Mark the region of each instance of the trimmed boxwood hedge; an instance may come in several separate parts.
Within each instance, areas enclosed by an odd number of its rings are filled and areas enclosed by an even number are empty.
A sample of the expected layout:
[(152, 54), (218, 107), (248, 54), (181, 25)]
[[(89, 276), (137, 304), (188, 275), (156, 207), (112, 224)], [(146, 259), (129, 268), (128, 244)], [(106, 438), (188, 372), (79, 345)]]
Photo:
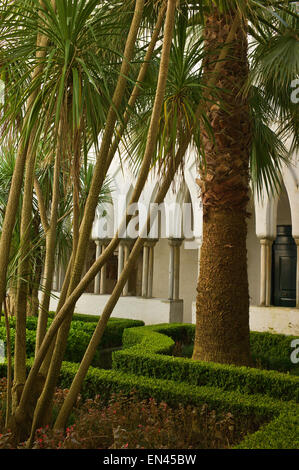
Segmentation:
[[(291, 363), (290, 358), (292, 350), (291, 341), (297, 337), (279, 334), (275, 334), (264, 332), (250, 332), (250, 342), (252, 358), (255, 364), (262, 369), (274, 370), (282, 372), (289, 372), (295, 375), (299, 374), (299, 365)], [(182, 349), (186, 350), (187, 348), (191, 358), (195, 333), (195, 325), (187, 324), (171, 325), (167, 324), (163, 326), (163, 333), (171, 337), (175, 342), (179, 342), (190, 346)], [(131, 341), (128, 337), (127, 342)]]
[[(176, 340), (191, 341), (195, 331), (192, 325), (168, 324), (125, 329), (123, 335), (124, 350), (113, 353), (113, 371), (90, 367), (82, 388), (82, 397), (87, 398), (98, 394), (108, 398), (112, 392), (129, 393), (134, 388), (142, 398), (152, 397), (159, 401), (167, 401), (170, 405), (185, 404), (198, 405), (205, 404), (219, 412), (230, 412), (243, 419), (249, 419), (261, 425), (258, 431), (246, 437), (236, 448), (257, 449), (299, 449), (299, 438), (298, 434), (299, 424), (298, 390), (299, 377), (272, 371), (210, 363), (194, 362), (189, 359), (170, 356)], [(68, 389), (79, 367), (78, 364), (64, 362), (61, 370), (60, 386)], [(0, 368), (0, 376), (4, 376), (6, 367), (4, 363)], [(28, 363), (28, 369), (32, 362), (32, 358)], [(292, 338), (287, 337), (289, 343)], [(269, 338), (270, 344), (273, 338)]]
[[(93, 322), (87, 321), (88, 322), (76, 320), (79, 315), (75, 315), (71, 325), (65, 355), (65, 360), (71, 362), (79, 362), (81, 361), (96, 326), (96, 317)], [(114, 318), (109, 320), (100, 344), (92, 363), (95, 366), (104, 366), (103, 361), (103, 350), (108, 349), (121, 347), (122, 342), (123, 329), (145, 325), (143, 321), (126, 319), (118, 319)], [(34, 356), (36, 335), (37, 317), (27, 317), (26, 346), (26, 353), (28, 357)], [(10, 320), (11, 326), (12, 352), (14, 351), (15, 327), (15, 321), (14, 318)], [(0, 326), (0, 337), (6, 344), (6, 331), (4, 326)], [(48, 319), (48, 327), (53, 320), (54, 319)]]
[[(175, 381), (143, 377), (116, 370), (106, 370), (90, 367), (82, 388), (82, 398), (93, 398), (96, 394), (100, 394), (102, 398), (108, 399), (111, 393), (130, 393), (133, 389), (143, 399), (152, 397), (158, 401), (165, 401), (171, 405), (175, 406), (179, 403), (185, 405), (189, 404), (195, 406), (206, 404), (217, 412), (230, 412), (242, 419), (248, 419), (262, 425), (258, 431), (245, 437), (235, 448), (256, 449), (298, 449), (299, 445), (298, 427), (299, 423), (299, 412), (297, 404), (290, 402), (284, 402), (272, 399), (268, 396), (247, 394), (236, 391), (226, 391), (219, 388), (204, 386), (197, 386)], [(69, 388), (78, 369), (79, 364), (63, 362), (59, 383), (62, 388)], [(0, 364), (0, 376), (6, 376), (6, 364)], [(32, 358), (26, 362), (28, 370), (32, 363)]]
[(245, 393), (265, 394), (274, 398), (286, 401), (291, 400), (299, 402), (299, 377), (274, 371), (204, 362), (178, 357), (169, 356), (174, 346), (173, 337), (177, 338), (181, 330), (183, 336), (190, 336), (190, 325), (175, 324), (147, 326), (140, 328), (134, 328), (124, 331), (123, 340), (123, 350), (113, 352), (113, 368), (133, 374), (188, 383), (194, 385), (219, 387), (224, 390), (235, 390)]

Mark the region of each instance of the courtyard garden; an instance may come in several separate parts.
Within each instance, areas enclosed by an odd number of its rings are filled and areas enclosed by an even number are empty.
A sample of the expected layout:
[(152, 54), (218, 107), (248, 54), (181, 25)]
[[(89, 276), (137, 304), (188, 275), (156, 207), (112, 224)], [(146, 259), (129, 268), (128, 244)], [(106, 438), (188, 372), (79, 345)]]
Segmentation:
[[(238, 448), (243, 449), (264, 448), (296, 449), (299, 445), (298, 435), (299, 417), (299, 386), (298, 367), (289, 361), (291, 337), (266, 333), (251, 333), (251, 345), (254, 364), (252, 368), (193, 361), (189, 357), (195, 330), (194, 324), (168, 324), (143, 327), (141, 321), (111, 318), (68, 421), (66, 430), (52, 430), (51, 423), (55, 420), (78, 368), (82, 354), (96, 326), (96, 317), (75, 314), (66, 352), (54, 398), (50, 424), (36, 430), (33, 447), (37, 449), (220, 449)], [(0, 448), (16, 448), (13, 436), (5, 427), (6, 389), (6, 363), (0, 366), (1, 381), (0, 398)], [(30, 318), (28, 324), (28, 371), (32, 362), (31, 356), (34, 350), (34, 331), (36, 327), (36, 318)], [(15, 322), (11, 320), (11, 331), (13, 336)], [(27, 444), (20, 442), (17, 448), (22, 448)], [(3, 329), (0, 329), (0, 337), (4, 337)]]
[[(250, 200), (277, 197), (282, 187), (285, 168), (296, 168), (299, 145), (298, 132), (299, 23), (298, 2), (286, 0), (123, 0), (6, 0), (0, 2), (0, 424), (0, 447), (4, 449), (146, 448), (235, 449), (298, 449), (298, 366), (290, 361), (292, 337), (250, 331), (249, 267), (247, 241)], [(179, 292), (180, 255), (177, 232), (184, 224), (174, 216), (173, 233), (152, 235), (156, 221), (166, 223), (156, 210), (180, 185), (188, 159), (192, 158), (192, 195), (182, 193), (176, 200), (192, 199), (194, 209), (189, 219), (192, 232), (183, 237), (196, 246), (196, 275), (187, 281), (196, 303), (195, 325), (176, 322), (145, 327), (145, 318), (154, 308), (138, 312), (137, 320), (113, 318), (120, 297), (127, 297), (127, 309), (121, 315), (137, 317), (129, 302), (133, 278), (144, 300), (152, 298), (154, 280), (161, 284), (166, 281), (153, 271), (153, 242), (164, 236), (172, 243), (169, 261), (169, 295), (166, 302), (173, 314), (184, 301)], [(108, 226), (107, 206), (117, 194), (111, 179), (116, 167), (123, 177), (124, 203), (112, 232), (93, 236), (95, 229)], [(256, 235), (261, 239), (261, 305), (270, 306), (271, 244), (264, 241), (264, 232)], [(292, 292), (283, 294), (299, 307), (299, 259), (299, 244), (293, 243), (290, 270), (283, 277), (291, 279)], [(79, 300), (93, 288), (93, 295), (94, 316), (74, 314)], [(96, 254), (90, 255), (90, 241), (97, 240)], [(299, 239), (295, 222), (288, 232)], [(195, 234), (195, 209), (199, 228)], [(103, 304), (96, 303), (102, 293)], [(147, 207), (142, 215), (141, 204)]]

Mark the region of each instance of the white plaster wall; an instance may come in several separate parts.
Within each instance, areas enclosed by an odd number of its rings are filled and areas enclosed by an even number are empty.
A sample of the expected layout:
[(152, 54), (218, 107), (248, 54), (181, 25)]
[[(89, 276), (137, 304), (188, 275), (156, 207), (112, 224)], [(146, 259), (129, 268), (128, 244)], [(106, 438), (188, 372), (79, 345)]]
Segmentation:
[(154, 251), (154, 267), (153, 290), (153, 296), (159, 298), (168, 298), (168, 290), (169, 272), (168, 274), (169, 266), (169, 247), (167, 239), (160, 239), (155, 246)]
[[(299, 335), (299, 309), (280, 307), (268, 307), (250, 306), (250, 331), (275, 333), (280, 334), (296, 336)], [(193, 301), (192, 308), (192, 323), (195, 324), (196, 320), (196, 305)]]
[(280, 307), (267, 307), (251, 306), (250, 311), (250, 329), (254, 331), (276, 333), (295, 336), (299, 335), (299, 309)]

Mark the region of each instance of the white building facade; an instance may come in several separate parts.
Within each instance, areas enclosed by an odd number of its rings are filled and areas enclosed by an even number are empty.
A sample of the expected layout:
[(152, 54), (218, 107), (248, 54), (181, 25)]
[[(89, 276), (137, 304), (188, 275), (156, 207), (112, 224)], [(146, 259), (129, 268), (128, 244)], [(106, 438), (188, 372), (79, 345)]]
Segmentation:
[[(196, 155), (191, 152), (186, 160), (184, 172), (169, 190), (163, 206), (158, 207), (152, 206), (161, 179), (153, 171), (143, 191), (138, 205), (131, 208), (132, 219), (126, 232), (121, 234), (121, 241), (117, 250), (75, 306), (78, 313), (100, 314), (114, 287), (128, 257), (134, 240), (138, 235), (150, 209), (156, 210), (152, 230), (113, 314), (117, 317), (143, 319), (148, 324), (171, 322), (195, 322), (196, 285), (200, 266), (200, 252), (202, 237), (202, 209), (197, 182)], [(252, 196), (249, 207), (247, 246), (248, 252), (248, 269), (250, 300), (250, 328), (256, 331), (268, 331), (295, 335), (299, 335), (299, 169), (298, 156), (294, 155), (291, 164), (283, 167), (283, 181), (280, 194), (268, 196), (266, 192), (259, 198)], [(112, 202), (100, 207), (94, 222), (86, 270), (100, 254), (114, 234), (123, 216), (133, 190), (136, 179), (129, 164), (115, 158), (109, 173)], [(56, 274), (54, 290), (58, 292), (63, 280), (63, 273), (61, 269)], [(51, 308), (55, 307), (57, 301), (52, 300)]]

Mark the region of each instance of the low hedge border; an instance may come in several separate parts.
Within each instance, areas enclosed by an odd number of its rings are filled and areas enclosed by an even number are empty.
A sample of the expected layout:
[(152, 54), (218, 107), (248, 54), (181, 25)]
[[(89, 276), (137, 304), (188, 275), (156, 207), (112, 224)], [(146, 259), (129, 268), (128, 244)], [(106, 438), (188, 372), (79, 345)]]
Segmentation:
[[(96, 326), (96, 319), (92, 322), (88, 321), (86, 322), (77, 320), (73, 320), (71, 326), (65, 355), (65, 359), (70, 362), (80, 362), (84, 354)], [(144, 321), (125, 319), (115, 319), (109, 320), (100, 344), (93, 360), (93, 366), (103, 366), (102, 353), (103, 349), (117, 348), (122, 345), (122, 337), (124, 329), (144, 325)], [(37, 317), (29, 317), (27, 326), (29, 327), (26, 331), (26, 352), (28, 358), (34, 356), (35, 349)], [(15, 328), (15, 323), (11, 320), (11, 330), (12, 352), (14, 352)], [(4, 326), (0, 327), (0, 337), (6, 345), (6, 330)], [(50, 325), (53, 320), (49, 318), (48, 325)], [(75, 318), (79, 318), (76, 314)]]
[[(134, 388), (142, 398), (154, 397), (158, 402), (162, 400), (174, 405), (179, 403), (197, 406), (205, 404), (219, 412), (231, 412), (236, 415), (255, 420), (261, 425), (258, 431), (245, 437), (235, 448), (246, 449), (298, 449), (299, 406), (294, 402), (294, 384), (298, 389), (298, 378), (276, 372), (207, 363), (195, 363), (188, 359), (165, 356), (171, 352), (176, 341), (184, 336), (189, 340), (193, 336), (192, 325), (168, 324), (125, 329), (123, 335), (124, 350), (114, 353), (114, 368), (120, 360), (123, 369), (106, 370), (90, 367), (82, 388), (82, 396), (91, 398), (98, 394), (108, 398), (111, 394), (119, 392), (128, 393)], [(182, 379), (181, 372), (182, 364), (198, 364), (198, 372), (202, 379), (206, 377), (206, 384), (200, 386)], [(68, 389), (80, 365), (64, 362), (61, 370), (60, 385)], [(147, 359), (152, 365), (146, 369), (153, 372), (152, 378), (145, 376), (144, 366)], [(6, 376), (6, 364), (0, 364), (0, 376)], [(178, 373), (171, 378), (165, 376), (167, 368)], [(265, 387), (260, 394), (255, 392), (263, 383)], [(189, 370), (191, 377), (195, 370), (192, 365)], [(33, 359), (29, 359), (27, 366), (30, 367)], [(141, 355), (141, 363), (135, 359)], [(272, 394), (271, 387), (277, 390)], [(285, 389), (282, 382), (286, 383)], [(241, 381), (241, 387), (237, 386)], [(254, 384), (250, 385), (251, 380)]]
[[(82, 388), (82, 398), (91, 398), (100, 393), (101, 397), (107, 399), (114, 393), (121, 393), (129, 394), (133, 389), (143, 399), (152, 397), (158, 401), (165, 401), (171, 405), (177, 404), (199, 406), (206, 404), (217, 412), (230, 412), (243, 419), (249, 418), (261, 426), (257, 432), (247, 436), (234, 448), (255, 449), (298, 449), (299, 445), (298, 431), (299, 419), (298, 405), (291, 402), (283, 402), (274, 400), (267, 396), (255, 395), (249, 395), (235, 391), (226, 391), (218, 388), (205, 386), (198, 386), (167, 380), (138, 376), (115, 370), (106, 370), (90, 367)], [(59, 383), (62, 388), (69, 388), (78, 369), (78, 364), (64, 362), (62, 366)], [(0, 364), (0, 376), (6, 376), (6, 364)], [(27, 361), (28, 371), (32, 364), (33, 358)]]
[(174, 324), (156, 325), (124, 330), (123, 341), (123, 349), (113, 353), (113, 369), (127, 371), (128, 373), (160, 379), (164, 379), (185, 382), (192, 385), (219, 387), (224, 390), (236, 390), (243, 393), (254, 394), (265, 394), (272, 398), (284, 401), (299, 401), (299, 377), (270, 370), (263, 370), (252, 368), (195, 361), (185, 358), (169, 356), (174, 346), (174, 338), (181, 336), (190, 337), (191, 330), (190, 325)]

